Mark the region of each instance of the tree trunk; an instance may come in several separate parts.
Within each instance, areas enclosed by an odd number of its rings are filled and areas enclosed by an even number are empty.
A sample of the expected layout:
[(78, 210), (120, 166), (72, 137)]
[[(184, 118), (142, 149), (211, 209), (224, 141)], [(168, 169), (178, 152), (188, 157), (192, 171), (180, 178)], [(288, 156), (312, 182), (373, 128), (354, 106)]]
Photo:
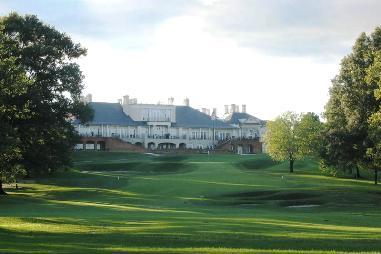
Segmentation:
[(360, 172), (358, 167), (356, 167), (356, 179), (360, 179), (361, 175), (360, 177)]
[(6, 195), (6, 193), (3, 189), (2, 182), (1, 178), (0, 181), (0, 195)]
[(377, 185), (378, 183), (378, 171), (376, 168), (374, 175), (374, 184)]
[(289, 163), (289, 167), (290, 173), (293, 173), (294, 164), (294, 160), (292, 159), (290, 159)]

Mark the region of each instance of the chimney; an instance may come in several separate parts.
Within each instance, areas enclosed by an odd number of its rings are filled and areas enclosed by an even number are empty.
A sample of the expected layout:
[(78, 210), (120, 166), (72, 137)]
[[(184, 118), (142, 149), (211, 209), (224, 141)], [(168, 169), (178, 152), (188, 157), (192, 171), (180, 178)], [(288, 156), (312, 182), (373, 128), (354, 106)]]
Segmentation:
[(118, 103), (122, 105), (122, 99), (118, 99)]
[(184, 100), (184, 104), (185, 106), (189, 106), (190, 105), (189, 100), (189, 98), (185, 98)]
[(213, 116), (217, 116), (217, 109), (215, 108), (213, 108), (212, 113)]
[(246, 113), (246, 104), (242, 104), (242, 113)]
[(174, 101), (174, 99), (175, 98), (172, 97), (168, 98), (168, 103), (169, 105), (173, 105)]
[(123, 95), (123, 105), (128, 105), (130, 100), (129, 99), (129, 95), (125, 95), (124, 97)]
[(231, 104), (230, 114), (231, 113), (237, 112), (236, 111), (236, 105), (235, 104)]
[(225, 110), (225, 114), (229, 114), (229, 105), (224, 105)]
[(240, 110), (239, 109), (239, 105), (236, 105), (235, 108), (235, 112), (239, 112)]
[(210, 109), (206, 109), (206, 114), (209, 115), (210, 115)]

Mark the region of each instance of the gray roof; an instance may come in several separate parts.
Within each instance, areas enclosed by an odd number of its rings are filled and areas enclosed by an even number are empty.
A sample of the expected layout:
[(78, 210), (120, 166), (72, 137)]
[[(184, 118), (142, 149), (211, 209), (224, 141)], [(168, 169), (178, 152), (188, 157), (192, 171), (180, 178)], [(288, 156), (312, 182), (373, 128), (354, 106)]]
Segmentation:
[(260, 122), (260, 123), (264, 123), (264, 121), (247, 113), (239, 112), (234, 112), (230, 114), (225, 118), (225, 122), (230, 124), (234, 124), (238, 125), (240, 123), (239, 120), (242, 119), (254, 119)]
[[(146, 122), (140, 121), (135, 121), (129, 116), (124, 113), (122, 107), (119, 103), (95, 102), (89, 103), (90, 107), (94, 110), (94, 116), (92, 120), (87, 124), (99, 125), (103, 124), (104, 125), (118, 125), (131, 126), (146, 125)], [(237, 128), (221, 120), (217, 119), (213, 121), (210, 116), (188, 106), (176, 106), (176, 123), (173, 124), (174, 127), (197, 128), (211, 128), (228, 129)], [(81, 123), (77, 119), (74, 123)]]
[(121, 125), (130, 126), (145, 125), (145, 123), (143, 122), (134, 121), (131, 117), (127, 116), (123, 111), (122, 106), (118, 103), (96, 102), (90, 102), (89, 105), (94, 111), (94, 116), (92, 120), (89, 124), (99, 125), (103, 124), (114, 125)]
[(213, 121), (210, 116), (188, 106), (176, 106), (176, 122), (173, 127), (199, 128), (214, 128), (224, 128), (228, 129), (237, 128), (233, 126), (222, 121), (217, 119)]

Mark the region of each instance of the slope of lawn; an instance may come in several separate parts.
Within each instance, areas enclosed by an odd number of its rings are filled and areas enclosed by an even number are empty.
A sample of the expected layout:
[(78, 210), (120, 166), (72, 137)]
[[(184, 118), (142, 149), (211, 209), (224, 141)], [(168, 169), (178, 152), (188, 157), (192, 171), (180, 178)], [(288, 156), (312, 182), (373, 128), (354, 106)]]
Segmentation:
[(317, 164), (310, 160), (296, 162), (294, 175), (287, 173), (287, 163), (276, 164), (265, 155), (240, 156), (236, 155), (193, 155), (161, 156), (116, 152), (77, 152), (73, 169), (67, 172), (60, 172), (51, 177), (21, 184), (19, 190), (10, 187), (6, 190), (10, 195), (0, 197), (0, 253), (238, 253), (347, 253), (351, 252), (378, 253), (381, 249), (381, 189), (368, 181), (332, 178), (320, 175)]

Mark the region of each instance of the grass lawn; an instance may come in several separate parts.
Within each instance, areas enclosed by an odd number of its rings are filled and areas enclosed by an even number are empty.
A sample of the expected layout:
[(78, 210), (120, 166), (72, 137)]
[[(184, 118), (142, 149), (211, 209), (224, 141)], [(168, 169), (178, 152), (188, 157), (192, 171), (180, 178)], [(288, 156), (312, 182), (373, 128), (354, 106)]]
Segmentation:
[(381, 187), (374, 186), (371, 181), (361, 181), (320, 176), (316, 162), (307, 160), (296, 162), (294, 175), (289, 174), (287, 163), (275, 164), (265, 155), (242, 156), (234, 155), (198, 155), (158, 156), (116, 152), (76, 152), (74, 170), (57, 174), (47, 179), (39, 179), (32, 183), (21, 184), (22, 189), (7, 188), (8, 196), (0, 196), (0, 253), (238, 253), (380, 253), (381, 249)]

